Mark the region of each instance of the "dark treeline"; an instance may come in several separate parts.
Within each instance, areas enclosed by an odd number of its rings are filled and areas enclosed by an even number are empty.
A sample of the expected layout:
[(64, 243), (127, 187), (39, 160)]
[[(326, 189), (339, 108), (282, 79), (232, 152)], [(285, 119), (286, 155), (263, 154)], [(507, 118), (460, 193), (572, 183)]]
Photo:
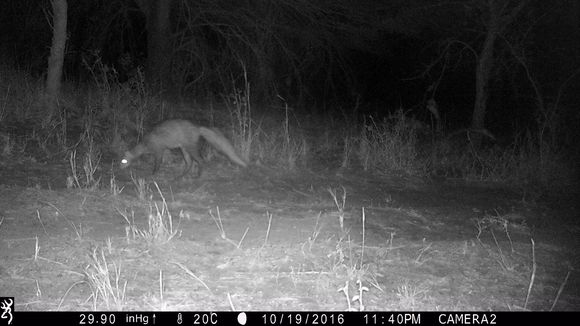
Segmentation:
[[(262, 103), (279, 99), (306, 108), (352, 107), (358, 103), (374, 112), (400, 107), (417, 110), (419, 117), (429, 117), (424, 109), (428, 100), (434, 99), (450, 125), (484, 127), (482, 116), (487, 118), (486, 127), (499, 130), (533, 122), (537, 115), (555, 105), (562, 106), (564, 115), (573, 115), (575, 110), (565, 109), (579, 102), (580, 76), (573, 75), (580, 67), (580, 5), (578, 1), (498, 0), (437, 1), (429, 0), (177, 0), (135, 1), (123, 0), (85, 0), (68, 2), (68, 33), (64, 67), (65, 81), (91, 81), (91, 67), (98, 62), (114, 69), (119, 82), (125, 82), (141, 68), (149, 85), (157, 90), (184, 93), (200, 97), (225, 95), (244, 81), (244, 74), (252, 87), (252, 99)], [(38, 77), (45, 73), (52, 36), (52, 12), (49, 0), (4, 0), (0, 14), (0, 40), (2, 56)]]

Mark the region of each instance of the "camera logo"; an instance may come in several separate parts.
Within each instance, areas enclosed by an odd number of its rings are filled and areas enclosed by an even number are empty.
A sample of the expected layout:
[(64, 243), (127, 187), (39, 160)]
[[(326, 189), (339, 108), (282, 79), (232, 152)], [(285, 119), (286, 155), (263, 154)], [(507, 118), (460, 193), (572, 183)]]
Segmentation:
[[(1, 309), (0, 320), (1, 320), (0, 325), (11, 325), (13, 320), (13, 312), (14, 298), (12, 297), (0, 297), (0, 311)], [(4, 324), (4, 321), (7, 321), (7, 324)]]

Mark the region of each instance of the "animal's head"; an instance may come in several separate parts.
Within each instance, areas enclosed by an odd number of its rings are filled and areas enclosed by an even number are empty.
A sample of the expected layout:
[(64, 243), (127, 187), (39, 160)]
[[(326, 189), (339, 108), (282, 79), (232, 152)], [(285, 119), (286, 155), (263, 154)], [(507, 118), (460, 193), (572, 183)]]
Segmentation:
[(120, 165), (121, 169), (127, 168), (131, 163), (133, 159), (133, 155), (128, 151), (127, 150), (124, 154), (122, 159), (121, 160)]

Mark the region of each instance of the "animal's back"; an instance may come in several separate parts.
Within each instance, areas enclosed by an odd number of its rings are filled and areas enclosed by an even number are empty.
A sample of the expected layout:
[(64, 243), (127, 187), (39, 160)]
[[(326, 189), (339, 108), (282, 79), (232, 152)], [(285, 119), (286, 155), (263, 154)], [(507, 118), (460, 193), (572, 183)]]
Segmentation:
[(171, 149), (181, 147), (186, 147), (196, 143), (199, 137), (199, 128), (187, 120), (182, 120), (176, 119), (174, 120), (167, 120), (158, 125), (149, 133), (145, 137), (144, 141), (152, 152), (158, 151), (166, 149)]

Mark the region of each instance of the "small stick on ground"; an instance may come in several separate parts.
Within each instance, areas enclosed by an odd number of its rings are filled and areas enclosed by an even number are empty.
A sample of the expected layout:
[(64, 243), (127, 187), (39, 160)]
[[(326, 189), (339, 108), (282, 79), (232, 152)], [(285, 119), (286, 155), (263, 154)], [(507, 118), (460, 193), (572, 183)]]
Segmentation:
[(204, 282), (186, 267), (180, 263), (176, 262), (174, 262), (172, 263), (178, 266), (186, 272), (186, 273), (199, 282), (211, 293), (212, 292), (205, 282)]
[(554, 311), (553, 310), (566, 284), (571, 272), (569, 270), (566, 276), (564, 281), (560, 287), (558, 291), (557, 295), (552, 306), (551, 307), (550, 311)]
[(229, 292), (227, 294), (229, 303), (232, 311), (236, 311), (235, 307), (231, 298), (231, 296)]
[(532, 247), (532, 263), (533, 261), (532, 273), (530, 281), (526, 298), (524, 306), (524, 310), (526, 310), (530, 295), (533, 285), (535, 278), (536, 269), (535, 250), (535, 243), (533, 239), (531, 239)]
[(266, 213), (268, 217), (269, 218), (267, 231), (265, 239), (263, 246), (263, 247), (267, 245), (267, 243), (269, 236), (270, 230), (271, 228), (272, 214), (268, 212), (266, 212)]
[(219, 207), (216, 207), (217, 219), (214, 215), (210, 209), (209, 214), (212, 218), (217, 227), (220, 232), (220, 235), (222, 239), (227, 241), (238, 248), (239, 249), (243, 240), (244, 239), (249, 228), (247, 228), (241, 240), (237, 243), (227, 237), (224, 229), (219, 210)]

